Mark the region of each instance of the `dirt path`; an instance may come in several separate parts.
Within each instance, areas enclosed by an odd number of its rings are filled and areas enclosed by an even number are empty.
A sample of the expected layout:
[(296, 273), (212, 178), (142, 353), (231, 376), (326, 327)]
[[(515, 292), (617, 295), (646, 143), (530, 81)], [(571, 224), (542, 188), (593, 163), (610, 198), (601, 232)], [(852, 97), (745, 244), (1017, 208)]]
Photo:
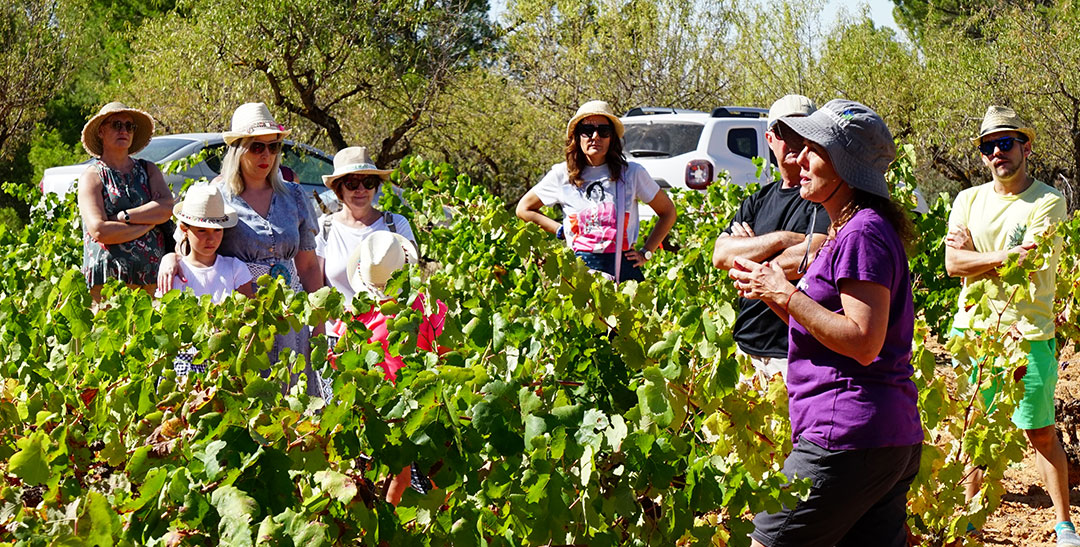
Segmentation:
[[(982, 535), (984, 545), (994, 545), (1036, 547), (1055, 547), (1055, 537), (1052, 530), (1055, 519), (1050, 497), (1042, 486), (1042, 482), (1035, 467), (1034, 452), (1029, 448), (1022, 463), (1013, 466), (1006, 471), (1004, 482), (1006, 493), (1003, 497), (1002, 506), (989, 518)], [(1058, 398), (1067, 401), (1073, 401), (1080, 397), (1080, 357), (1066, 350), (1062, 356), (1066, 367), (1060, 374), (1056, 393)], [(1070, 492), (1070, 504), (1074, 521), (1080, 521), (1080, 489), (1074, 487)]]

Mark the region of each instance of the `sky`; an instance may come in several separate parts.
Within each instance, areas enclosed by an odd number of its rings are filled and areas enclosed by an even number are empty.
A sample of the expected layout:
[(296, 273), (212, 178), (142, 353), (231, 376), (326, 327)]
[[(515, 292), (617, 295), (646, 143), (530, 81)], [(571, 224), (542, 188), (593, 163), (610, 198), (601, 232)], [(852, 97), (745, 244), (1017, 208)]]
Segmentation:
[(892, 14), (894, 6), (893, 2), (889, 0), (830, 0), (822, 13), (822, 21), (829, 23), (833, 22), (842, 8), (851, 13), (857, 13), (861, 4), (867, 4), (870, 9), (870, 15), (876, 26), (883, 26), (892, 28), (899, 37), (905, 37), (903, 31), (897, 26)]

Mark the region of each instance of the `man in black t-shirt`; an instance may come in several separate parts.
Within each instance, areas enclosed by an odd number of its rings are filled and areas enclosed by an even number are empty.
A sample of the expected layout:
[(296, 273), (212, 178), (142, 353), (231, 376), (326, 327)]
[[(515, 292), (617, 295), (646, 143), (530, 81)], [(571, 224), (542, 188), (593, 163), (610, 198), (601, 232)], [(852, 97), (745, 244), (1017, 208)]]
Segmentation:
[[(811, 100), (801, 95), (786, 95), (770, 107), (766, 140), (777, 162), (781, 180), (766, 185), (743, 201), (731, 224), (718, 238), (714, 246), (713, 263), (717, 267), (728, 271), (733, 265), (735, 257), (743, 257), (759, 262), (769, 261), (779, 264), (790, 279), (799, 279), (823, 242), (831, 220), (821, 206), (802, 199), (800, 195), (800, 168), (797, 159), (804, 146), (800, 136), (790, 131), (782, 132), (776, 121), (782, 117), (811, 115), (816, 109)], [(757, 373), (764, 382), (779, 372), (786, 377), (788, 343), (787, 326), (763, 301), (740, 298), (740, 312), (733, 330), (734, 338), (741, 352), (749, 355)]]

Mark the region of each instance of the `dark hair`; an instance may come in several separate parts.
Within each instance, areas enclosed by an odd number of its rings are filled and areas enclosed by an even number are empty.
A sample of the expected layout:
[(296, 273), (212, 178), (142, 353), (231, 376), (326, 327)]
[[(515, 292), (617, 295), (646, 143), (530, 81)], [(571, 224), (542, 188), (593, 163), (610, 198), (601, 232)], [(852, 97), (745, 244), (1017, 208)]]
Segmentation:
[[(588, 164), (586, 156), (580, 146), (575, 124), (567, 139), (565, 149), (567, 168), (569, 181), (576, 186), (580, 187), (584, 182), (581, 176), (581, 172)], [(605, 162), (609, 168), (611, 180), (618, 180), (621, 176), (623, 169), (629, 165), (623, 154), (623, 146), (621, 140), (613, 131), (605, 158)], [(612, 129), (614, 130), (614, 123)]]
[(343, 193), (343, 182), (344, 176), (334, 179), (331, 183), (331, 188), (334, 193), (338, 199), (339, 202), (344, 202)]
[(182, 232), (183, 236), (181, 240), (176, 243), (176, 251), (178, 255), (185, 256), (191, 253), (191, 246), (188, 240), (188, 234), (190, 231), (191, 226), (183, 222), (178, 222), (178, 226), (185, 228)]
[(906, 211), (896, 202), (891, 199), (867, 192), (853, 187), (854, 193), (852, 198), (840, 213), (839, 222), (834, 222), (834, 226), (841, 226), (849, 220), (861, 209), (872, 209), (880, 215), (893, 227), (900, 239), (907, 255), (914, 251), (915, 237), (915, 228)]

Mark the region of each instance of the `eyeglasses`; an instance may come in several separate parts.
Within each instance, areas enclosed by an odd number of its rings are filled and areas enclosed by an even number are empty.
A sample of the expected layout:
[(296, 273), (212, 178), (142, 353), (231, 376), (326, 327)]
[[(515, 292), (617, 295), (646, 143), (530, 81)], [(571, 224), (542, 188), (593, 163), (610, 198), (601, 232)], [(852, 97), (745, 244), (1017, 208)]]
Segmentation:
[(282, 144), (282, 141), (265, 142), (259, 141), (253, 141), (247, 146), (247, 150), (255, 155), (259, 155), (268, 149), (271, 154), (277, 154), (281, 148)]
[(1021, 137), (1007, 136), (993, 140), (981, 142), (978, 147), (982, 155), (990, 156), (995, 152), (995, 148), (1003, 152), (1009, 152), (1016, 142), (1025, 143), (1028, 139)]
[(595, 133), (601, 138), (611, 138), (613, 131), (613, 126), (609, 124), (594, 125), (581, 123), (576, 126), (575, 132), (579, 137), (583, 136), (590, 137)]
[(132, 121), (125, 121), (115, 120), (109, 123), (113, 130), (118, 132), (126, 130), (129, 133), (134, 133), (138, 127), (136, 123)]
[(371, 175), (349, 175), (342, 178), (342, 186), (349, 191), (355, 191), (362, 185), (369, 190), (377, 188), (382, 183), (382, 179), (380, 177)]

